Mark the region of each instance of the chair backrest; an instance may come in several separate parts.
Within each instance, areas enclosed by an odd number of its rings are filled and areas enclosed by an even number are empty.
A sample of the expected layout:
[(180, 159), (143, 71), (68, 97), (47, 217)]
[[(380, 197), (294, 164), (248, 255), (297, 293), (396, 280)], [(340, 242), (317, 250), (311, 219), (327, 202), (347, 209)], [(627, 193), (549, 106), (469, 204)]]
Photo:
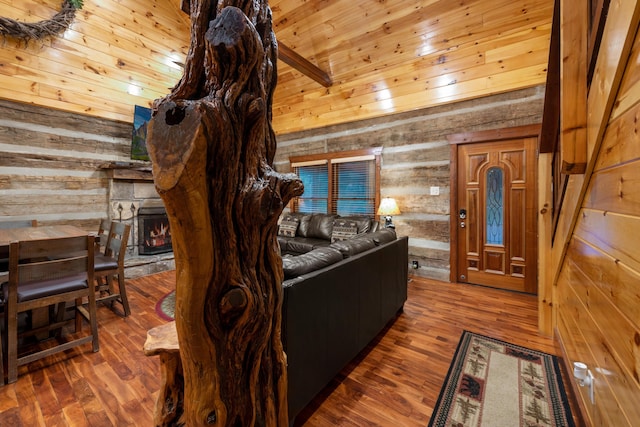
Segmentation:
[(108, 240), (109, 235), (111, 226), (111, 223), (109, 219), (102, 219), (99, 226), (98, 231), (96, 238), (96, 248), (100, 253), (104, 254), (106, 249), (106, 245)]
[(52, 280), (79, 275), (86, 275), (88, 283), (92, 283), (94, 266), (94, 236), (67, 237), (61, 238), (14, 242), (10, 243), (9, 260), (9, 295), (15, 297), (18, 286), (25, 283)]
[(25, 227), (37, 227), (37, 220), (33, 219), (35, 220), (16, 220), (4, 221), (0, 221), (0, 229), (20, 228)]
[(131, 225), (120, 222), (114, 222), (111, 223), (108, 239), (106, 244), (105, 255), (110, 256), (118, 260), (120, 266), (123, 263), (130, 231)]

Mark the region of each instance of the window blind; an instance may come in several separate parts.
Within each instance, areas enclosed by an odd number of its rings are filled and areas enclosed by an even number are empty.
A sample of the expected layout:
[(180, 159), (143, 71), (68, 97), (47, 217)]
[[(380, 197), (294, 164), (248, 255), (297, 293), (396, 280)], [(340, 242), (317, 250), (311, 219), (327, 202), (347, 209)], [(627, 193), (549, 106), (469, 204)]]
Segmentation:
[(375, 181), (375, 160), (371, 159), (354, 161), (338, 162), (332, 163), (332, 192), (331, 196), (332, 206), (332, 212), (342, 216), (355, 215), (364, 215), (372, 217), (375, 215), (376, 184)]
[(295, 210), (299, 212), (308, 213), (328, 213), (329, 180), (328, 165), (326, 161), (319, 164), (311, 164), (294, 166), (294, 171), (300, 178), (304, 185), (304, 193), (295, 200)]

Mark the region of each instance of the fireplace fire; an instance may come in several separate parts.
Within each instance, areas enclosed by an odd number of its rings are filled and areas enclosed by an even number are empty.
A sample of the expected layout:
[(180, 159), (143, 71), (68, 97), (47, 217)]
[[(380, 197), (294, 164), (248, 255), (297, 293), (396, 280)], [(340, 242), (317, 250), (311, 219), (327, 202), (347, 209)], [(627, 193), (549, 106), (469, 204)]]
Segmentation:
[(168, 218), (164, 207), (143, 207), (138, 210), (138, 253), (141, 255), (150, 255), (164, 253), (172, 251), (171, 236)]

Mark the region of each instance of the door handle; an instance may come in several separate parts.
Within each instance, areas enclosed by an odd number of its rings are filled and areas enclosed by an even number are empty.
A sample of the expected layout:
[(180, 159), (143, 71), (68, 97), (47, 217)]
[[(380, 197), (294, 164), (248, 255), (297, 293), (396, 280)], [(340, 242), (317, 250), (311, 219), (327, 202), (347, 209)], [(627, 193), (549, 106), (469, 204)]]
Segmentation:
[(460, 227), (463, 228), (467, 227), (466, 226), (465, 222), (463, 221), (460, 222)]

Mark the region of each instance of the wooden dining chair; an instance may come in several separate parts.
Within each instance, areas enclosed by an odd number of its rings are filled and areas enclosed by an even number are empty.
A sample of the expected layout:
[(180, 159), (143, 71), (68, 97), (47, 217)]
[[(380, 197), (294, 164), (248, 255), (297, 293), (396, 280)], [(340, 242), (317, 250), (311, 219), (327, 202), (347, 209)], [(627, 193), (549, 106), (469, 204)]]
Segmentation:
[[(114, 302), (117, 301), (121, 303), (123, 307), (125, 317), (130, 314), (130, 309), (126, 291), (124, 272), (124, 261), (130, 230), (130, 225), (120, 222), (113, 221), (110, 225), (104, 254), (97, 254), (95, 258), (96, 290), (98, 293), (97, 301), (101, 303), (110, 303), (112, 307)], [(118, 286), (117, 291), (114, 283), (117, 278)]]
[[(9, 250), (9, 281), (4, 291), (5, 303), (4, 317), (7, 348), (7, 380), (10, 384), (17, 380), (18, 367), (53, 354), (90, 342), (95, 353), (99, 349), (94, 282), (94, 261), (95, 239), (93, 235), (72, 237), (16, 242), (11, 242)], [(65, 320), (65, 303), (75, 301), (75, 310), (76, 332), (80, 332), (78, 327), (82, 325), (82, 318), (86, 318), (89, 322), (91, 330), (90, 334), (65, 340), (60, 332), (55, 338), (58, 343), (53, 346), (47, 345), (35, 352), (20, 356), (18, 345), (18, 315), (26, 311), (55, 306), (59, 307), (55, 317), (46, 325), (24, 331), (20, 336), (35, 335), (44, 331), (62, 331), (63, 326), (74, 319)], [(88, 301), (87, 309), (81, 304), (85, 297)]]
[(99, 226), (98, 231), (96, 238), (96, 255), (105, 253), (106, 245), (110, 231), (111, 223), (110, 219), (102, 219)]
[[(0, 250), (0, 312), (4, 312), (4, 307), (3, 284), (8, 282), (8, 248), (3, 246)], [(18, 220), (0, 221), (0, 229), (4, 229), (28, 227), (37, 227), (37, 220), (33, 219), (34, 220)], [(0, 385), (4, 385), (4, 373), (3, 352), (2, 339), (0, 339)]]

